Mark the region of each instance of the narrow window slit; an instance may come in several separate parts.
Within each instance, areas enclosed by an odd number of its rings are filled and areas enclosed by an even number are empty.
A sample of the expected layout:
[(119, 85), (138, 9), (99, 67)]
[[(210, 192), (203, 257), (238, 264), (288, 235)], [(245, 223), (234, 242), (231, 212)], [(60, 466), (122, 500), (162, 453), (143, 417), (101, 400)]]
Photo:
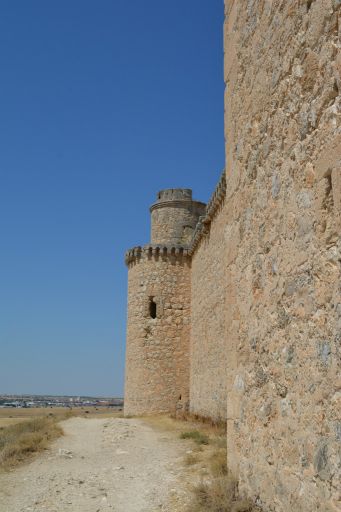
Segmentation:
[(157, 305), (155, 301), (154, 302), (154, 297), (150, 297), (149, 300), (149, 313), (151, 318), (155, 319), (157, 315)]

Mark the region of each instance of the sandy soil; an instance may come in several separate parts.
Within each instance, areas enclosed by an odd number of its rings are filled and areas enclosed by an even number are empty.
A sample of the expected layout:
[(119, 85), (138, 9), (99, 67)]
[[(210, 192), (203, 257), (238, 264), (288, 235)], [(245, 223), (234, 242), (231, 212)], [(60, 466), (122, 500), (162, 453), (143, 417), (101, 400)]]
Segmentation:
[(183, 456), (187, 448), (175, 433), (164, 431), (159, 431), (140, 419), (93, 419), (73, 418), (62, 423), (65, 435), (54, 443), (49, 450), (39, 456), (31, 463), (8, 473), (0, 475), (0, 512), (150, 512), (163, 511), (172, 512), (184, 510), (187, 494), (181, 482), (181, 475), (183, 471)]

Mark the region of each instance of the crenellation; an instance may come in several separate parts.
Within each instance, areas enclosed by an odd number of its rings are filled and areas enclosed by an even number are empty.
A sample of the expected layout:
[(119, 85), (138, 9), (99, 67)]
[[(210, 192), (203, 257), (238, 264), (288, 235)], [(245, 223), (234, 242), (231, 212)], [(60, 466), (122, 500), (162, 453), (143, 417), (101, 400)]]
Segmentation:
[(131, 263), (135, 263), (139, 261), (143, 258), (152, 258), (150, 257), (158, 258), (158, 257), (171, 259), (178, 258), (176, 259), (189, 258), (190, 256), (190, 250), (189, 246), (160, 245), (156, 244), (148, 244), (142, 247), (138, 246), (127, 251), (125, 255), (125, 262), (128, 267)]
[(203, 237), (209, 234), (210, 228), (211, 223), (225, 199), (226, 195), (226, 174), (224, 170), (219, 180), (215, 190), (212, 195), (206, 207), (205, 214), (200, 216), (192, 237), (189, 248), (189, 252), (191, 256), (193, 255)]

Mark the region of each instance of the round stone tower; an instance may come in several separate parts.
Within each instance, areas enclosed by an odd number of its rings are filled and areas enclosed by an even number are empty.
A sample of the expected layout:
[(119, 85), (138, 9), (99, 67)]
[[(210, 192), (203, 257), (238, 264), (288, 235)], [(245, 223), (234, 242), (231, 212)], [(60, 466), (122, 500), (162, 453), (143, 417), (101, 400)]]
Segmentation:
[(206, 206), (204, 203), (192, 200), (192, 190), (188, 189), (167, 189), (159, 192), (157, 196), (157, 202), (152, 205), (150, 209), (151, 215), (151, 244), (171, 244), (178, 245), (189, 244), (191, 240), (193, 232), (200, 216), (204, 215)]
[(200, 216), (205, 213), (205, 204), (192, 199), (192, 191), (188, 189), (169, 189), (158, 192), (156, 203), (151, 206), (151, 244), (135, 247), (126, 253), (126, 263), (128, 267), (128, 308), (125, 391), (124, 408), (126, 415), (132, 415), (163, 412), (173, 412), (177, 409), (186, 409), (189, 397), (189, 349), (190, 327), (190, 246), (193, 232)]

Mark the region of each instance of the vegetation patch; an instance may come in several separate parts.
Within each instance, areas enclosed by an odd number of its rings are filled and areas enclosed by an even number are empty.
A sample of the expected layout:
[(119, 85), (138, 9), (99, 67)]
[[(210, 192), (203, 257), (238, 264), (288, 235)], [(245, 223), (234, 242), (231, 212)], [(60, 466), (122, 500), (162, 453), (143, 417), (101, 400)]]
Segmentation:
[(226, 433), (226, 421), (222, 419), (214, 419), (210, 417), (200, 415), (187, 412), (177, 415), (171, 415), (171, 418), (185, 422), (197, 424), (200, 424), (200, 426), (218, 434)]
[(192, 453), (194, 452), (189, 452), (188, 454), (187, 452), (185, 459), (185, 463), (187, 466), (191, 466), (199, 462), (198, 454)]
[[(201, 473), (200, 483), (192, 486), (191, 500), (186, 512), (260, 512), (260, 509), (254, 505), (251, 501), (243, 499), (238, 495), (238, 486), (236, 481), (228, 470), (227, 459), (226, 436), (224, 426), (220, 425), (212, 425), (210, 431), (209, 446), (201, 446), (202, 451), (195, 454), (195, 463), (187, 454), (185, 460), (186, 465), (195, 464), (196, 472)], [(198, 430), (182, 433), (181, 438), (198, 440), (202, 435), (208, 438), (207, 434)]]
[(194, 430), (190, 431), (180, 433), (180, 438), (183, 439), (189, 439), (193, 440), (196, 444), (201, 445), (208, 445), (209, 443), (209, 439), (208, 435), (198, 430)]
[(198, 484), (192, 490), (192, 500), (187, 512), (260, 512), (260, 509), (254, 505), (251, 501), (242, 499), (238, 496), (238, 488), (236, 480), (232, 477), (228, 470), (226, 462), (226, 451), (218, 450), (211, 455), (210, 473)]
[(227, 475), (228, 473), (226, 448), (217, 448), (212, 454), (210, 458), (210, 470), (213, 477), (223, 477)]
[(260, 510), (247, 500), (243, 500), (238, 497), (237, 486), (236, 482), (230, 475), (226, 474), (215, 478), (210, 481), (202, 482), (195, 487), (193, 491), (193, 500), (187, 512), (255, 512)]
[(187, 512), (262, 512), (259, 508), (250, 501), (241, 497), (238, 492), (238, 484), (229, 471), (227, 461), (226, 422), (222, 420), (214, 420), (200, 416), (187, 414), (180, 417), (170, 417), (166, 415), (146, 416), (144, 420), (159, 430), (164, 430), (173, 432), (182, 439), (194, 442), (190, 450), (185, 453), (183, 458), (184, 470), (182, 480), (185, 485), (187, 494), (186, 502), (181, 509)]
[(5, 427), (0, 428), (0, 469), (9, 469), (24, 461), (30, 456), (35, 453), (44, 450), (50, 442), (63, 434), (62, 428), (58, 424), (58, 420), (52, 416), (33, 419)]

